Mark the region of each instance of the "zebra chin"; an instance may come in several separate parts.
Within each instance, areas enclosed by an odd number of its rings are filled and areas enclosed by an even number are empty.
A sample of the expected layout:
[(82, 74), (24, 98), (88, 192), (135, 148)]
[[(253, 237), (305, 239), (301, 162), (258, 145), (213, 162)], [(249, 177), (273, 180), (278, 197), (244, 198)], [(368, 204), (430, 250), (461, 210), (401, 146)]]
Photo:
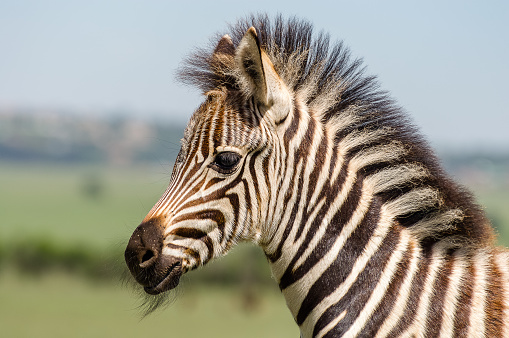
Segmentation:
[(144, 291), (151, 295), (156, 295), (174, 288), (179, 284), (180, 278), (184, 272), (182, 258), (162, 254), (163, 240), (162, 228), (156, 219), (140, 224), (133, 233), (126, 248), (124, 255), (128, 267), (135, 280), (144, 287)]
[(144, 285), (144, 291), (148, 294), (152, 295), (156, 295), (169, 290), (173, 289), (178, 286), (181, 277), (183, 272), (182, 267), (181, 261), (171, 257), (165, 260), (171, 260), (175, 262), (169, 263), (167, 268), (163, 275), (159, 277), (152, 280), (152, 282), (147, 285)]

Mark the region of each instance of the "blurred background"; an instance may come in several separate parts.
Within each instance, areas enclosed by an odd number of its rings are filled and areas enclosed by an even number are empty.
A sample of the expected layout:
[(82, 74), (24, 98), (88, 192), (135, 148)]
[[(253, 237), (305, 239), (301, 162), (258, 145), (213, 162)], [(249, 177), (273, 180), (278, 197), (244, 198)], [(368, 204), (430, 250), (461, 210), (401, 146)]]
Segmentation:
[(4, 337), (136, 337), (160, 334), (185, 336), (250, 337), (298, 337), (298, 331), (271, 276), (260, 249), (243, 244), (227, 257), (186, 275), (171, 305), (142, 319), (141, 298), (121, 281), (124, 269), (123, 250), (130, 235), (166, 188), (185, 124), (201, 100), (199, 91), (176, 83), (174, 75), (182, 59), (196, 47), (205, 45), (216, 32), (227, 33), (227, 24), (250, 13), (263, 12), (295, 15), (311, 20), (317, 31), (326, 30), (334, 40), (343, 38), (355, 57), (363, 57), (369, 74), (377, 74), (384, 89), (389, 90), (435, 148), (449, 173), (473, 191), (499, 232), (499, 244), (509, 246), (509, 43), (509, 4), (504, 1), (429, 1), (422, 3), (404, 1), (312, 2), (259, 0), (247, 3), (235, 1), (176, 2), (164, 1), (50, 1), (1, 0), (0, 5), (0, 326)]

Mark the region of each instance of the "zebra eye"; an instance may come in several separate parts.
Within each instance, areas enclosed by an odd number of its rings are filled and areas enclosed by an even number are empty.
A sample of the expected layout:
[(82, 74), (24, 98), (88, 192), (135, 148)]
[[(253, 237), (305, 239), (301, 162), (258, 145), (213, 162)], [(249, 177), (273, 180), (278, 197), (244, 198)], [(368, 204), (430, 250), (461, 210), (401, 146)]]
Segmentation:
[(222, 152), (216, 155), (215, 159), (213, 163), (213, 168), (222, 173), (231, 173), (235, 168), (239, 162), (242, 156), (234, 152), (228, 151), (225, 152)]

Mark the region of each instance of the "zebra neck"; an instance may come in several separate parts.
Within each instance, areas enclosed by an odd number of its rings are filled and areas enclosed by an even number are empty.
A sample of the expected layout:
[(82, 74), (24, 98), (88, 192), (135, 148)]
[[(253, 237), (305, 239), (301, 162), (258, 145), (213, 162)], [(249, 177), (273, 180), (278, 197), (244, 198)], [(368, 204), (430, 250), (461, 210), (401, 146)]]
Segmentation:
[[(375, 306), (363, 306), (368, 302), (376, 303), (381, 300), (376, 295), (384, 295), (391, 280), (397, 274), (402, 274), (401, 262), (406, 255), (406, 266), (413, 264), (415, 269), (420, 256), (419, 245), (407, 230), (393, 224), (392, 218), (385, 215), (375, 202), (368, 205), (365, 217), (352, 217), (352, 222), (347, 222), (339, 231), (342, 235), (330, 237), (322, 240), (315, 238), (311, 239), (307, 250), (302, 253), (298, 251), (291, 257), (281, 256), (281, 262), (274, 262), (271, 266), (294, 319), (301, 328), (304, 337), (315, 336), (321, 331), (335, 326), (344, 319), (347, 326), (352, 325), (364, 308), (373, 310)], [(284, 270), (279, 266), (283, 261), (289, 262)], [(367, 313), (363, 316), (372, 315)]]
[(335, 166), (331, 166), (332, 159), (313, 157), (327, 166), (332, 178), (320, 179), (322, 175), (316, 174), (317, 179), (309, 179), (314, 173), (304, 175), (306, 168), (302, 161), (295, 169), (295, 177), (309, 177), (305, 179), (299, 179), (284, 195), (287, 199), (280, 199), (282, 213), (279, 226), (270, 243), (264, 249), (270, 263), (273, 276), (277, 281), (295, 320), (300, 327), (305, 337), (315, 335), (315, 328), (323, 328), (338, 322), (344, 317), (350, 316), (349, 311), (359, 298), (368, 298), (374, 288), (387, 288), (388, 282), (380, 284), (379, 280), (390, 281), (392, 275), (397, 273), (397, 265), (405, 251), (411, 251), (418, 256), (420, 252), (419, 245), (408, 229), (399, 226), (391, 209), (378, 198), (371, 186), (354, 172), (349, 172), (341, 162)]

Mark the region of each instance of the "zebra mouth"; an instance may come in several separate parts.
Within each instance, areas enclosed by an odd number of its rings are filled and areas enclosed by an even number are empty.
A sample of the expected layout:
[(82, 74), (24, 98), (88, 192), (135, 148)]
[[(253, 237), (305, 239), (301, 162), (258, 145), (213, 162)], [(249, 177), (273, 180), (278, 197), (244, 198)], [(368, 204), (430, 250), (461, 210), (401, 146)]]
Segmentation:
[(176, 287), (179, 283), (180, 278), (183, 272), (182, 270), (182, 266), (180, 262), (176, 262), (168, 268), (162, 279), (161, 279), (152, 286), (145, 286), (144, 289), (145, 292), (151, 295), (156, 295), (161, 293), (172, 289)]

